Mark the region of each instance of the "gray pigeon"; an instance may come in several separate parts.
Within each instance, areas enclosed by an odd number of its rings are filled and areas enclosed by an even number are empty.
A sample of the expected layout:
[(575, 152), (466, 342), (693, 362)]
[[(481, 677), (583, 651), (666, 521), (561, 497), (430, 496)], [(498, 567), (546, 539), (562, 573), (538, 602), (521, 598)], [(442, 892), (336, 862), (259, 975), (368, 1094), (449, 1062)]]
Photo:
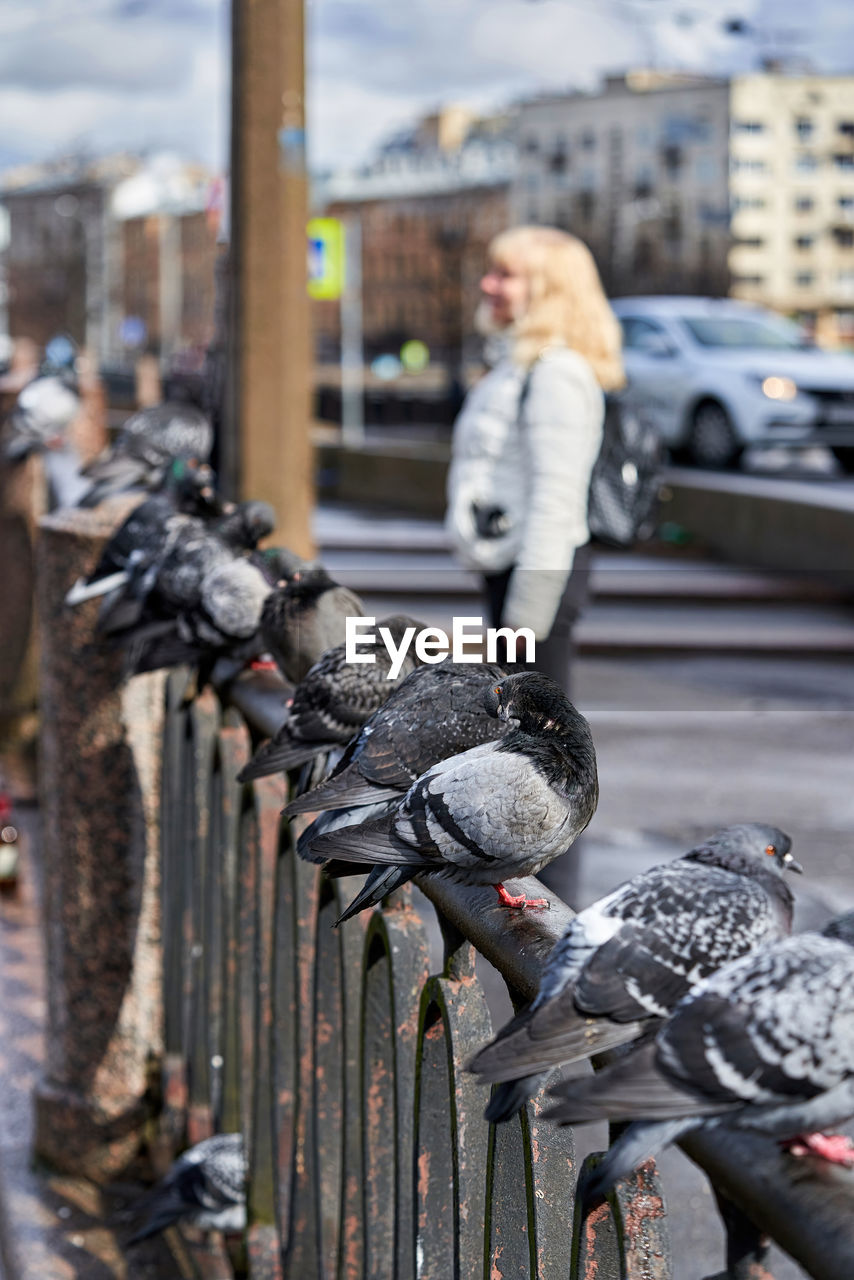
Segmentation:
[(506, 906), (535, 905), (521, 897), (511, 898), (502, 887), (504, 878), (533, 874), (569, 848), (592, 818), (599, 797), (595, 753), (588, 723), (550, 678), (534, 672), (510, 675), (488, 689), (484, 700), (491, 713), (512, 726), (500, 740), (481, 745), (441, 761), (418, 778), (392, 813), (378, 820), (334, 831), (314, 841), (308, 855), (311, 861), (331, 860), (336, 874), (375, 864), (364, 887), (341, 917), (342, 921), (380, 901), (395, 888), (423, 872), (466, 883), (493, 885)]
[(242, 1134), (219, 1134), (202, 1141), (182, 1154), (162, 1179), (135, 1209), (135, 1216), (145, 1215), (145, 1223), (127, 1242), (132, 1245), (148, 1238), (179, 1222), (186, 1222), (198, 1228), (233, 1233), (243, 1232), (246, 1224), (246, 1164)]
[[(242, 782), (291, 769), (330, 749), (344, 746), (419, 662), (411, 646), (396, 678), (390, 680), (391, 657), (381, 645), (377, 647), (374, 662), (353, 664), (346, 661), (346, 645), (341, 643), (325, 653), (297, 686), (286, 720), (272, 740), (261, 747), (237, 777)], [(404, 615), (393, 615), (379, 621), (377, 627), (387, 629), (397, 647), (407, 630), (420, 631), (425, 624)]]
[(166, 525), (169, 518), (178, 513), (206, 518), (221, 514), (222, 504), (214, 488), (214, 472), (205, 464), (197, 466), (179, 460), (167, 472), (159, 490), (136, 506), (109, 539), (94, 570), (87, 577), (78, 579), (66, 595), (65, 604), (73, 607), (90, 599), (106, 595), (128, 584), (133, 566), (153, 563), (168, 536)]
[(266, 646), (288, 681), (299, 683), (319, 659), (330, 649), (344, 642), (346, 618), (364, 616), (364, 606), (357, 595), (334, 581), (321, 565), (304, 564), (296, 567), (281, 587), (270, 594), (262, 615), (262, 631)]
[(795, 1145), (793, 1152), (809, 1151), (840, 1163), (854, 1163), (854, 1152), (844, 1139), (816, 1133), (854, 1117), (854, 911), (836, 921), (824, 934), (798, 934), (733, 962), (699, 984), (679, 1004), (654, 1039), (593, 1076), (563, 1081), (550, 1091), (558, 1101), (545, 1116), (564, 1125), (603, 1119), (632, 1121), (598, 1166), (589, 1196), (599, 1197), (637, 1165), (692, 1130), (725, 1127), (751, 1130)]
[(86, 468), (84, 473), (91, 486), (79, 502), (82, 507), (94, 507), (108, 497), (134, 489), (155, 489), (172, 463), (177, 459), (207, 462), (213, 443), (213, 431), (210, 422), (201, 411), (188, 404), (167, 403), (139, 410), (125, 422), (115, 442)]
[(462, 664), (446, 660), (436, 665), (416, 667), (364, 724), (331, 777), (287, 806), (285, 815), (323, 811), (299, 837), (298, 848), (304, 854), (315, 837), (337, 828), (384, 815), (397, 806), (408, 789), (422, 773), (443, 759), (503, 735), (507, 724), (489, 713), (484, 704), (484, 692), (508, 674), (507, 669), (496, 664)]
[(781, 872), (802, 870), (790, 853), (791, 841), (785, 833), (766, 824), (748, 823), (724, 828), (684, 856), (637, 875), (577, 915), (551, 954), (535, 1001), (508, 1024), (473, 1060), (469, 1069), (486, 1080), (505, 1081), (495, 1092), (485, 1114), (490, 1121), (508, 1120), (538, 1088), (545, 1073), (555, 1066), (576, 1061), (641, 1037), (664, 1018), (697, 982), (739, 957), (765, 947), (791, 933), (793, 898)]

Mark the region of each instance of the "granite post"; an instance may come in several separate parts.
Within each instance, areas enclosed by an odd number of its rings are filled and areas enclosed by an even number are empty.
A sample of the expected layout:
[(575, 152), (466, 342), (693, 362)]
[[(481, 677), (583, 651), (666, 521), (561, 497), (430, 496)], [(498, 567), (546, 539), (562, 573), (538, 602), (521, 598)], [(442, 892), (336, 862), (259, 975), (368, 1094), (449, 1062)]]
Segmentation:
[(98, 600), (68, 610), (63, 599), (74, 579), (92, 569), (108, 536), (138, 500), (115, 500), (92, 511), (76, 509), (57, 512), (40, 520), (37, 554), (37, 608), (40, 638), (40, 798), (43, 820), (43, 879), (48, 991), (45, 1072), (35, 1091), (35, 1154), (57, 1169), (105, 1182), (125, 1168), (137, 1152), (150, 1111), (148, 1092), (151, 1063), (161, 1049), (162, 1031), (159, 913), (159, 771), (164, 677), (161, 672), (122, 682), (121, 656), (94, 637)]

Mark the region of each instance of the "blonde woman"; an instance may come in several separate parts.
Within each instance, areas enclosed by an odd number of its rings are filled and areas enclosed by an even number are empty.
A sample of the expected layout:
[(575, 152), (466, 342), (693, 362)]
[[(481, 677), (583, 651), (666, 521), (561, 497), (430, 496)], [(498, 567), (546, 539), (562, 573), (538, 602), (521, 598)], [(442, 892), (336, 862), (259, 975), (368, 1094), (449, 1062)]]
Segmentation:
[(577, 238), (551, 227), (521, 226), (502, 233), (491, 243), (476, 325), (497, 349), (498, 358), (486, 376), (470, 391), (455, 424), (448, 487), (447, 527), (460, 561), (484, 574), (492, 626), (531, 627), (536, 638), (536, 665), (569, 692), (572, 627), (586, 598), (589, 569), (587, 502), (591, 472), (601, 446), (605, 392), (623, 384), (619, 327), (605, 297), (591, 253)]

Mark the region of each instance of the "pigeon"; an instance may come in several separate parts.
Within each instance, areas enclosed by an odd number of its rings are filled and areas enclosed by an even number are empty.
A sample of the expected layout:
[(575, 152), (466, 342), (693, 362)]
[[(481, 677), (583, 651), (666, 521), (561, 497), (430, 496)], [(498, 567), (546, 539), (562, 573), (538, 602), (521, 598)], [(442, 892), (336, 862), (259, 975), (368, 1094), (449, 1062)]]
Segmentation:
[(285, 810), (286, 817), (301, 813), (323, 811), (299, 836), (298, 849), (304, 854), (315, 837), (343, 825), (350, 825), (383, 815), (396, 808), (406, 791), (422, 773), (443, 759), (503, 735), (508, 725), (488, 712), (483, 701), (485, 690), (508, 674), (508, 669), (496, 664), (455, 663), (446, 659), (437, 665), (421, 666), (410, 673), (388, 699), (365, 723), (330, 778), (290, 803)]
[(11, 462), (22, 461), (32, 453), (44, 451), (63, 439), (70, 424), (80, 411), (81, 403), (76, 391), (62, 378), (57, 376), (41, 376), (32, 380), (22, 389), (4, 428), (3, 454)]
[(127, 1242), (134, 1245), (179, 1222), (185, 1222), (204, 1230), (217, 1230), (232, 1234), (242, 1232), (246, 1224), (246, 1201), (245, 1182), (247, 1170), (242, 1135), (238, 1133), (215, 1135), (200, 1142), (182, 1154), (164, 1177), (135, 1210), (135, 1216), (145, 1213), (146, 1221)]
[(213, 443), (213, 432), (209, 420), (196, 408), (187, 404), (168, 403), (139, 410), (125, 422), (115, 442), (84, 469), (84, 475), (91, 483), (78, 505), (89, 508), (96, 506), (108, 497), (134, 489), (156, 489), (173, 460), (180, 459), (205, 462), (209, 459)]
[(264, 647), (259, 628), (261, 611), (270, 587), (262, 571), (247, 558), (232, 558), (212, 565), (201, 577), (193, 596), (173, 619), (152, 620), (121, 638), (129, 654), (127, 668), (130, 675), (184, 663), (199, 666), (197, 689), (202, 689), (208, 683), (214, 666), (220, 658), (229, 657), (242, 665), (258, 656)]
[(468, 1069), (486, 1079), (506, 1082), (495, 1091), (485, 1114), (489, 1121), (509, 1120), (538, 1088), (550, 1068), (582, 1059), (639, 1038), (660, 1024), (693, 985), (731, 961), (790, 934), (794, 899), (782, 876), (783, 870), (802, 871), (790, 852), (791, 839), (779, 829), (757, 822), (727, 826), (680, 858), (637, 875), (577, 915), (551, 954), (536, 999), (477, 1054)]
[[(415, 666), (419, 660), (410, 647), (396, 679), (390, 679), (391, 657), (381, 645), (377, 647), (374, 662), (353, 664), (346, 661), (346, 645), (341, 643), (328, 650), (309, 670), (304, 679), (297, 685), (287, 718), (272, 740), (261, 747), (238, 775), (240, 783), (291, 769), (330, 749), (345, 745)], [(396, 647), (400, 645), (407, 631), (411, 634), (423, 628), (423, 624), (405, 615), (395, 615), (382, 619), (377, 625), (388, 630)]]
[(364, 616), (364, 607), (358, 596), (347, 588), (336, 583), (322, 566), (308, 564), (296, 567), (289, 579), (269, 597), (262, 614), (262, 630), (267, 648), (288, 680), (298, 684), (326, 651), (344, 642), (346, 618)]
[(331, 860), (336, 875), (350, 862), (349, 872), (375, 864), (362, 891), (344, 912), (338, 923), (379, 902), (394, 889), (423, 873), (470, 884), (492, 884), (504, 906), (543, 905), (543, 901), (509, 896), (502, 883), (505, 878), (533, 874), (569, 848), (591, 820), (598, 801), (596, 755), (588, 723), (553, 681), (537, 672), (511, 674), (486, 690), (486, 709), (511, 726), (500, 740), (482, 744), (437, 763), (414, 782), (395, 810), (384, 818), (334, 831), (312, 842), (310, 861)]
[(88, 577), (78, 579), (66, 595), (65, 604), (72, 607), (98, 596), (104, 596), (126, 586), (130, 578), (129, 569), (152, 563), (167, 537), (166, 522), (175, 514), (195, 515), (203, 518), (221, 514), (223, 507), (214, 489), (214, 472), (205, 464), (196, 466), (179, 460), (165, 474), (161, 489), (135, 507), (108, 541), (94, 570)]
[(599, 1164), (589, 1195), (596, 1199), (640, 1163), (691, 1131), (724, 1127), (749, 1130), (784, 1141), (796, 1155), (810, 1152), (841, 1163), (854, 1164), (854, 1153), (846, 1139), (817, 1132), (842, 1123), (854, 1116), (854, 912), (850, 912), (822, 934), (806, 933), (782, 940), (732, 962), (696, 986), (677, 1006), (653, 1039), (593, 1076), (564, 1081), (550, 1090), (557, 1103), (544, 1114), (560, 1124), (577, 1124), (604, 1118), (632, 1122)]

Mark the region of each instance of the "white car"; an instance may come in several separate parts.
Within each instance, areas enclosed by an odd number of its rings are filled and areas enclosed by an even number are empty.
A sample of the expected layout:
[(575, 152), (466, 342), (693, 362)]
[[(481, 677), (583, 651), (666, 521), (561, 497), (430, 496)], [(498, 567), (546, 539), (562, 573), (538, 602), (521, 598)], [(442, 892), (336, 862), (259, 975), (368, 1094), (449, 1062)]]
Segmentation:
[(809, 345), (798, 326), (765, 309), (732, 300), (694, 297), (642, 297), (617, 299), (612, 305), (623, 329), (624, 357), (630, 396), (653, 417), (669, 450), (707, 468), (733, 465), (746, 446), (830, 446), (846, 472), (854, 472), (854, 356), (827, 352)]

